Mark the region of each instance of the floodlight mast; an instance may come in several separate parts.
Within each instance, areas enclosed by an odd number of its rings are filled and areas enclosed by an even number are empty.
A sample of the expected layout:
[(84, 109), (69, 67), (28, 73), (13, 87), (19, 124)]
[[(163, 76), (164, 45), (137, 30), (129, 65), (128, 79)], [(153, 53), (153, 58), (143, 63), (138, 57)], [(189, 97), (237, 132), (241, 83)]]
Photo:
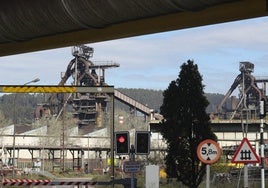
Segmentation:
[[(13, 166), (12, 171), (12, 178), (16, 177), (15, 176), (15, 138), (16, 132), (15, 132), (16, 116), (16, 104), (17, 94), (15, 94), (13, 104), (14, 109), (12, 110), (14, 110), (13, 113), (13, 125), (14, 123), (13, 127), (14, 125), (13, 134), (13, 145), (12, 166)], [(33, 83), (39, 82), (41, 80), (38, 78), (36, 78), (32, 80), (23, 84), (23, 85), (27, 85)]]

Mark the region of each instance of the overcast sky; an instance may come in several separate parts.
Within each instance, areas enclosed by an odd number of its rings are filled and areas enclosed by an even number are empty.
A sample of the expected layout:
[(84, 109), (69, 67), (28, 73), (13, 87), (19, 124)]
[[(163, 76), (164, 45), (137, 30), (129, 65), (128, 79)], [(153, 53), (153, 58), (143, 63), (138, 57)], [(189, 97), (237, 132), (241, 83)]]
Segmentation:
[[(251, 61), (255, 66), (254, 76), (268, 76), (268, 17), (214, 25), (148, 35), (96, 43), (86, 45), (94, 48), (94, 54), (91, 60), (97, 64), (100, 60), (101, 62), (110, 61), (120, 64), (120, 68), (114, 68), (106, 70), (106, 83), (112, 85), (116, 88), (123, 88), (166, 89), (171, 81), (176, 79), (179, 73), (181, 64), (190, 59), (193, 60), (198, 66), (200, 74), (202, 75), (206, 93), (218, 93), (225, 94), (228, 90), (236, 77), (239, 73), (239, 62), (244, 61)], [(68, 64), (73, 57), (71, 53), (71, 47), (63, 48), (9, 56), (0, 57), (0, 85), (11, 84), (23, 84), (37, 77), (41, 78), (40, 79), (39, 85), (57, 85), (60, 80), (60, 74), (66, 70)]]

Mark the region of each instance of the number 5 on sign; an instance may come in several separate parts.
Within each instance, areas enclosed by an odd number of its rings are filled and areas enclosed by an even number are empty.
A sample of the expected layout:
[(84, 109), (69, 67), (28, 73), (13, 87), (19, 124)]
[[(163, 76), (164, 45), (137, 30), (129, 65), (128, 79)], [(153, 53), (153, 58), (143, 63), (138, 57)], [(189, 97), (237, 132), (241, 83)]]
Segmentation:
[(219, 158), (221, 154), (221, 150), (218, 144), (218, 143), (213, 140), (209, 139), (207, 139), (203, 141), (198, 145), (197, 151), (197, 155), (200, 161), (206, 164), (212, 164), (216, 162)]

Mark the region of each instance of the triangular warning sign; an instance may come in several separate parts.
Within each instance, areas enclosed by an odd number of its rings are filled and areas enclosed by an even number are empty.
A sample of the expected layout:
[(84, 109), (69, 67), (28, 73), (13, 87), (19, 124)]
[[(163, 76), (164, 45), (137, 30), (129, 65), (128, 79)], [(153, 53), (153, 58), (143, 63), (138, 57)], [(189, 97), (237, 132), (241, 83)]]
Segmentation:
[(237, 149), (233, 157), (231, 162), (234, 163), (260, 163), (260, 159), (258, 155), (256, 153), (252, 146), (247, 138), (243, 138), (243, 141), (242, 139), (241, 143)]

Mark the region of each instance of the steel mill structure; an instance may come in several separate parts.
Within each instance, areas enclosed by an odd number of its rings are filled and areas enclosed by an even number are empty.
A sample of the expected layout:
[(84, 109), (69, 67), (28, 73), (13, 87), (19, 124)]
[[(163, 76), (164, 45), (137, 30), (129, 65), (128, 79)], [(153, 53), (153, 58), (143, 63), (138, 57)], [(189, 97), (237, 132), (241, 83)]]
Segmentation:
[[(108, 95), (104, 93), (100, 94), (83, 93), (76, 93), (74, 94), (70, 94), (67, 96), (63, 94), (52, 94), (49, 98), (47, 103), (45, 104), (38, 105), (35, 112), (35, 118), (38, 119), (42, 117), (43, 115), (48, 113), (54, 115), (61, 116), (64, 112), (66, 106), (72, 106), (74, 118), (77, 118), (78, 127), (82, 129), (87, 126), (92, 125), (99, 127), (102, 127), (102, 115), (106, 108), (108, 99)], [(93, 57), (93, 48), (83, 45), (82, 45), (72, 47), (72, 54), (74, 57), (69, 63), (65, 72), (61, 77), (61, 80), (58, 85), (60, 86), (66, 84), (68, 79), (72, 78), (72, 82), (71, 85), (92, 87), (95, 86), (103, 86), (107, 85), (105, 82), (105, 70), (109, 68), (119, 67), (119, 64), (115, 63), (95, 64), (89, 59)]]
[[(257, 78), (252, 75), (254, 71), (254, 64), (250, 62), (240, 62), (239, 69), (241, 73), (236, 77), (233, 83), (228, 91), (218, 106), (216, 114), (217, 114), (219, 119), (230, 119), (228, 120), (237, 119), (259, 119), (259, 107), (261, 99), (266, 99), (266, 83), (268, 82), (268, 78), (261, 77)], [(237, 87), (239, 90), (238, 99), (232, 95), (230, 102), (232, 107), (228, 107), (227, 103), (229, 98), (233, 92)]]
[[(70, 112), (70, 105), (73, 112), (73, 116), (77, 121), (78, 126), (82, 133), (90, 131), (93, 128), (102, 128), (104, 123), (103, 121), (104, 117), (103, 114), (107, 112), (107, 105), (109, 102), (109, 96), (105, 93), (98, 94), (94, 93), (78, 93), (66, 95), (59, 93), (57, 94), (51, 94), (46, 103), (37, 105), (35, 112), (35, 119), (39, 119), (47, 115), (54, 115), (58, 117), (64, 113), (67, 106)], [(105, 70), (109, 68), (114, 68), (119, 67), (119, 64), (111, 62), (107, 62), (103, 64), (95, 64), (89, 59), (93, 57), (94, 48), (83, 45), (82, 45), (72, 47), (72, 54), (74, 57), (69, 63), (65, 72), (61, 77), (61, 80), (58, 85), (61, 86), (66, 84), (69, 79), (72, 79), (71, 85), (92, 87), (97, 86), (107, 86), (105, 79)], [(151, 118), (154, 110), (115, 89), (114, 94), (115, 99), (129, 106), (134, 112), (139, 111), (147, 117)], [(153, 114), (156, 119), (161, 119), (161, 114)]]

